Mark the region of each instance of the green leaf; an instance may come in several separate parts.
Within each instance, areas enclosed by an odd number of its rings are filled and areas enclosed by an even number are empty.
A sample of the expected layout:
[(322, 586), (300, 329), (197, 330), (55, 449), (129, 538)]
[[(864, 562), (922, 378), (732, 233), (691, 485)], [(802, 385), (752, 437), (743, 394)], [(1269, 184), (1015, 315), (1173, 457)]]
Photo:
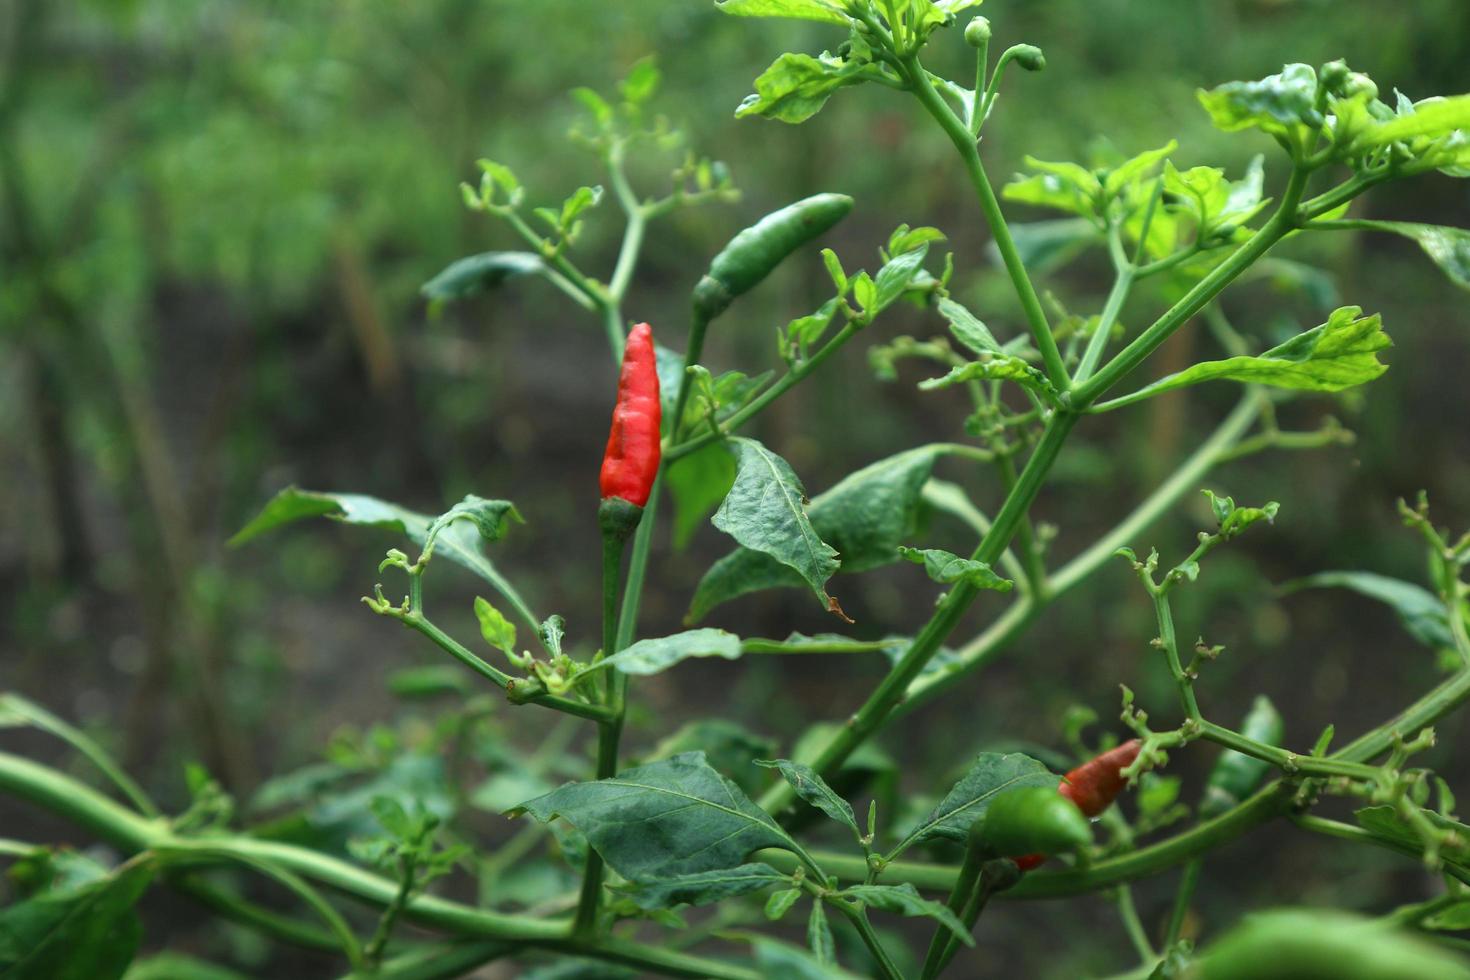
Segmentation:
[(940, 902), (924, 899), (910, 883), (899, 885), (861, 885), (849, 887), (841, 893), (845, 896), (855, 899), (872, 908), (876, 908), (906, 916), (926, 916), (934, 919), (947, 928), (965, 945), (973, 947), (975, 943), (971, 933), (947, 906)]
[(1309, 588), (1340, 587), (1387, 604), (1396, 612), (1405, 630), (1418, 641), (1434, 649), (1452, 648), (1454, 644), (1445, 607), (1439, 597), (1416, 584), (1368, 572), (1328, 571), (1299, 579), (1282, 586), (1282, 591), (1287, 593)]
[(547, 267), (542, 259), (532, 252), (491, 251), (462, 258), (452, 263), (419, 288), (422, 295), (433, 301), (449, 301), (461, 299), (494, 289), (510, 279), (531, 274), (546, 274)]
[(825, 582), (838, 569), (837, 551), (823, 540), (812, 524), (805, 505), (805, 490), (788, 463), (758, 442), (745, 438), (734, 438), (729, 441), (735, 453), (737, 464), (736, 476), (730, 491), (712, 519), (713, 525), (732, 536), (746, 550), (761, 554), (796, 573), (813, 591), (826, 608), (833, 609), (834, 602), (824, 589)]
[[(387, 529), (405, 535), (421, 548), (426, 544), (429, 529), (436, 519), (389, 502), (365, 495), (305, 491), (293, 486), (280, 491), (259, 514), (229, 540), (230, 547), (239, 546), (270, 530), (307, 517), (325, 516), (348, 524)], [(484, 553), (481, 534), (475, 529), (455, 522), (437, 534), (436, 552), (480, 576), (518, 606), (524, 605), (513, 587), (499, 573)]]
[[(1393, 805), (1384, 804), (1360, 808), (1353, 813), (1360, 826), (1383, 840), (1421, 852), (1426, 845), (1415, 828), (1402, 818)], [(1453, 833), (1454, 841), (1439, 851), (1442, 858), (1459, 866), (1463, 872), (1470, 874), (1470, 827), (1429, 810), (1420, 808), (1419, 814), (1439, 833)]]
[(665, 479), (673, 504), (673, 539), (675, 548), (681, 550), (687, 547), (695, 532), (727, 496), (734, 482), (736, 470), (734, 457), (723, 443), (713, 443), (677, 460), (665, 470)]
[(734, 783), (709, 767), (703, 752), (690, 752), (627, 770), (617, 776), (594, 782), (572, 783), (522, 804), (510, 813), (525, 811), (544, 823), (560, 816), (575, 826), (613, 869), (631, 881), (735, 867), (752, 851), (769, 846), (795, 851), (796, 845), (771, 817), (749, 800)]
[[(1034, 275), (1045, 275), (1063, 267), (1091, 247), (1107, 240), (1095, 223), (1084, 217), (1013, 223), (1009, 226), (1016, 249), (1026, 269)], [(1151, 226), (1150, 237), (1155, 235)]]
[(996, 796), (1008, 790), (1032, 786), (1057, 786), (1059, 778), (1038, 761), (1022, 754), (981, 753), (968, 771), (929, 815), (902, 840), (888, 857), (893, 858), (914, 844), (935, 837), (964, 842), (971, 826), (985, 811)]
[[(923, 485), (928, 480), (940, 450), (932, 446), (922, 446), (878, 461), (852, 474), (813, 500), (806, 512), (819, 538), (838, 550), (841, 572), (859, 572), (897, 561), (897, 546), (914, 533)], [(750, 592), (776, 587), (800, 586), (801, 578), (765, 553), (741, 547), (715, 563), (699, 583), (687, 619), (697, 621), (721, 603)]]
[(639, 908), (647, 910), (670, 908), (680, 905), (705, 905), (762, 890), (774, 885), (791, 882), (791, 878), (766, 864), (757, 862), (724, 869), (716, 869), (683, 875), (633, 881), (625, 891)]
[(961, 557), (942, 549), (919, 549), (901, 546), (898, 550), (901, 557), (908, 561), (923, 565), (927, 574), (933, 581), (943, 584), (965, 581), (977, 589), (1010, 592), (1015, 583), (998, 575), (985, 563)]
[(1382, 332), (1380, 317), (1376, 314), (1360, 318), (1361, 308), (1349, 306), (1334, 311), (1326, 324), (1309, 330), (1258, 356), (1239, 356), (1222, 360), (1201, 362), (1152, 384), (1124, 398), (1131, 402), (1170, 390), (1212, 380), (1228, 380), (1301, 390), (1338, 391), (1374, 380), (1388, 368), (1377, 359), (1376, 352), (1391, 346), (1391, 340)]
[(850, 21), (841, 4), (832, 0), (716, 0), (716, 7), (724, 13), (738, 16), (792, 18), (827, 22), (846, 26)]
[(479, 625), (481, 634), (486, 643), (492, 647), (512, 655), (516, 654), (516, 628), (503, 614), (484, 598), (477, 596), (474, 601), (474, 609)]
[(485, 499), (471, 494), (466, 496), (449, 510), (432, 521), (426, 533), (425, 550), (431, 549), (444, 530), (457, 522), (469, 522), (486, 542), (496, 542), (504, 536), (510, 521), (524, 524), (524, 520), (510, 501)]
[(808, 922), (807, 940), (813, 956), (818, 964), (830, 967), (836, 965), (835, 945), (826, 914), (824, 904), (820, 901), (814, 901)]
[(1394, 233), (1413, 239), (1453, 282), (1463, 288), (1470, 289), (1470, 231), (1452, 227), (1415, 223), (1384, 221), (1357, 221), (1354, 226)]
[(748, 794), (758, 793), (765, 783), (765, 775), (756, 768), (754, 763), (775, 753), (777, 746), (773, 739), (753, 733), (733, 721), (715, 718), (704, 718), (687, 723), (659, 742), (647, 756), (647, 761), (668, 758), (683, 752), (698, 750), (704, 752), (711, 766), (721, 772), (732, 774), (730, 778)]
[(977, 318), (966, 308), (948, 297), (943, 297), (937, 302), (938, 311), (948, 320), (952, 332), (958, 341), (977, 355), (1002, 353), (1002, 347), (985, 324)]
[(1007, 354), (982, 355), (980, 359), (953, 368), (944, 376), (928, 379), (919, 383), (919, 390), (926, 391), (939, 390), (959, 384), (982, 380), (1013, 381), (1049, 398), (1054, 392), (1052, 385), (1042, 372), (1019, 357)]
[(1225, 132), (1254, 127), (1275, 135), (1285, 135), (1298, 127), (1318, 128), (1323, 124), (1323, 116), (1315, 107), (1317, 80), (1316, 71), (1309, 64), (1287, 64), (1281, 72), (1258, 81), (1225, 83), (1211, 90), (1198, 92), (1199, 100), (1209, 114), (1214, 125)]
[(122, 977), (138, 948), (142, 930), (134, 907), (151, 882), (155, 871), (152, 863), (131, 863), (100, 879), (48, 891), (0, 909), (0, 975), (17, 980), (115, 980)]
[(845, 61), (824, 52), (819, 58), (800, 53), (784, 53), (754, 81), (756, 92), (745, 99), (736, 110), (736, 118), (759, 115), (789, 123), (799, 123), (816, 114), (836, 89), (861, 82), (864, 65), (857, 61)]
[(659, 673), (686, 659), (693, 657), (720, 657), (733, 660), (741, 656), (740, 637), (721, 629), (703, 628), (683, 632), (665, 637), (640, 640), (598, 663), (595, 667), (611, 666), (627, 674), (645, 676)]
[(1077, 164), (1065, 163), (1049, 163), (1027, 156), (1026, 166), (1045, 171), (1031, 176), (1019, 176), (1002, 188), (1002, 198), (1025, 204), (1064, 211), (1089, 219), (1095, 219), (1097, 215), (1096, 197), (1101, 191), (1101, 186), (1094, 174)]
[(834, 820), (845, 825), (860, 839), (862, 835), (857, 823), (855, 814), (848, 802), (833, 791), (817, 772), (802, 763), (782, 759), (757, 761), (757, 765), (768, 768), (776, 768), (802, 799)]
[(661, 81), (661, 74), (652, 55), (635, 61), (620, 86), (623, 98), (631, 104), (638, 105), (648, 101), (656, 92)]
[(872, 308), (864, 306), (864, 312), (875, 315), (900, 297), (916, 274), (920, 271), (928, 250), (928, 244), (924, 243), (915, 248), (897, 255), (882, 266), (875, 279), (876, 290)]
[(1177, 141), (1171, 140), (1165, 145), (1157, 149), (1143, 152), (1128, 160), (1108, 172), (1103, 181), (1103, 191), (1106, 196), (1113, 197), (1144, 176), (1178, 148)]
[[(862, 980), (858, 975), (836, 965), (830, 930), (826, 931), (825, 960), (822, 954), (810, 953), (799, 947), (768, 937), (753, 934), (750, 938), (755, 956), (756, 973), (763, 978), (779, 978), (783, 980)], [(822, 928), (826, 929), (826, 920), (820, 901), (813, 905), (812, 922), (821, 917)]]
[(1370, 144), (1380, 146), (1391, 142), (1417, 137), (1436, 137), (1445, 135), (1457, 130), (1470, 130), (1470, 94), (1426, 100), (1414, 104), (1412, 113), (1400, 115), (1367, 131), (1363, 138)]
[(1470, 898), (1433, 914), (1421, 920), (1420, 925), (1425, 929), (1437, 931), (1461, 931), (1470, 929)]
[(786, 914), (800, 898), (803, 893), (800, 888), (790, 888), (772, 894), (765, 905), (764, 914), (769, 921), (780, 921)]

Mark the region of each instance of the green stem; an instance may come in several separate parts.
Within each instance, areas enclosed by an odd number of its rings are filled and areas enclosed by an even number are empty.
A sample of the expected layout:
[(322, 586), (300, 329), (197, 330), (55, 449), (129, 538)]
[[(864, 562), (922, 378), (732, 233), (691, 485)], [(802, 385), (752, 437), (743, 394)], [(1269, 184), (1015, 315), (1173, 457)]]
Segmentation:
[(1193, 689), (1193, 683), (1183, 668), (1178, 651), (1176, 635), (1166, 589), (1151, 587), (1152, 598), (1159, 629), (1159, 641), (1166, 658), (1167, 665), (1178, 689), (1182, 705), (1189, 720), (1201, 724), (1202, 718)]
[(1042, 356), (1046, 374), (1058, 392), (1066, 392), (1071, 386), (1060, 352), (1040, 301), (1015, 245), (995, 194), (980, 159), (975, 138), (964, 122), (957, 117), (939, 95), (915, 55), (901, 58), (913, 93), (950, 138), (962, 157), (966, 170), (977, 193), (983, 214), (1020, 301), (1035, 343)]
[[(961, 867), (947, 901), (947, 906), (958, 918), (962, 916), (972, 897), (976, 893), (985, 858), (973, 828), (968, 836)], [(921, 974), (921, 980), (934, 980), (942, 969), (953, 938), (951, 930), (941, 924), (935, 926), (935, 932), (927, 951)]]
[(863, 942), (873, 957), (882, 975), (887, 980), (904, 980), (902, 972), (894, 963), (876, 934), (863, 909), (849, 902), (837, 900), (832, 902), (849, 920), (854, 926)]
[(1435, 688), (1389, 721), (1366, 733), (1327, 758), (1355, 762), (1365, 762), (1391, 749), (1395, 734), (1411, 735), (1432, 724), (1470, 698), (1470, 670), (1462, 670)]
[[(819, 773), (830, 773), (881, 726), (906, 695), (908, 689), (958, 623), (980, 590), (964, 582), (954, 585), (939, 604), (937, 610), (900, 659), (850, 720), (828, 740), (810, 764)], [(1041, 439), (987, 533), (975, 550), (971, 559), (993, 565), (1003, 553), (1041, 487), (1078, 417), (1072, 414), (1057, 414), (1049, 421)], [(794, 791), (784, 782), (767, 791), (760, 804), (770, 812), (782, 811), (794, 801)]]
[(1123, 884), (1116, 889), (1115, 899), (1126, 932), (1141, 962), (1152, 963), (1158, 959), (1158, 954), (1153, 948), (1146, 931), (1139, 917), (1130, 886)]
[(41, 706), (15, 693), (0, 694), (0, 710), (23, 717), (27, 723), (64, 741), (84, 757), (124, 795), (140, 813), (147, 817), (160, 817), (161, 811), (148, 795), (110, 756), (98, 743), (81, 731)]
[(1134, 268), (1130, 265), (1123, 265), (1118, 269), (1114, 283), (1106, 300), (1096, 329), (1091, 338), (1075, 374), (1074, 383), (1080, 385), (1091, 377), (1106, 347), (1111, 333), (1134, 281)]
[(375, 965), (379, 963), (397, 921), (413, 890), (417, 868), (417, 858), (409, 856), (402, 859), (399, 890), (393, 901), (381, 914), (374, 932), (362, 955), (368, 965)]
[[(603, 552), (603, 612), (602, 633), (604, 658), (618, 653), (618, 621), (621, 569), (627, 536), (626, 530), (604, 527), (602, 532)], [(598, 725), (597, 779), (607, 779), (617, 775), (619, 747), (624, 715), (626, 675), (614, 668), (605, 673), (604, 704), (612, 716)], [(605, 863), (597, 851), (589, 848), (573, 931), (579, 938), (590, 939), (596, 935)]]
[[(453, 657), (510, 693), (515, 694), (526, 682), (513, 678), (484, 661), (430, 621), (420, 612), (413, 612), (399, 617), (404, 625), (420, 632)], [(525, 703), (533, 703), (594, 721), (603, 721), (611, 716), (604, 706), (590, 704), (548, 693), (524, 697)]]
[[(1047, 572), (1028, 516), (1023, 516), (1017, 527), (1015, 535), (1015, 550), (1019, 552), (1026, 586), (1030, 595), (1040, 601), (1045, 601), (1047, 586)], [(1002, 484), (1008, 495), (1013, 491), (1018, 479), (1013, 457), (1008, 454), (999, 454), (995, 460)]]
[(1296, 226), (1296, 212), (1308, 176), (1306, 171), (1296, 167), (1292, 173), (1279, 206), (1268, 222), (1245, 243), (1202, 279), (1165, 313), (1094, 375), (1072, 392), (1073, 404), (1080, 406), (1090, 405), (1096, 398), (1137, 367), (1167, 339), (1237, 277)]
[(1171, 950), (1180, 939), (1188, 912), (1200, 875), (1203, 863), (1201, 859), (1197, 858), (1185, 863), (1176, 893), (1173, 907), (1163, 946), (1165, 952)]
[(504, 956), (514, 948), (511, 944), (500, 941), (472, 941), (449, 944), (435, 944), (394, 958), (371, 970), (353, 971), (342, 980), (448, 980), (465, 976), (477, 967)]
[(216, 913), (278, 940), (303, 948), (329, 952), (340, 952), (342, 948), (339, 939), (333, 934), (249, 902), (229, 891), (215, 886), (194, 875), (180, 875), (169, 878), (171, 886)]
[[(1292, 822), (1302, 829), (1344, 840), (1376, 846), (1417, 858), (1422, 858), (1422, 850), (1413, 844), (1381, 837), (1361, 827), (1310, 815), (1300, 815), (1292, 817)], [(1470, 883), (1470, 874), (1463, 867), (1452, 862), (1446, 862), (1441, 870), (1462, 882)]]

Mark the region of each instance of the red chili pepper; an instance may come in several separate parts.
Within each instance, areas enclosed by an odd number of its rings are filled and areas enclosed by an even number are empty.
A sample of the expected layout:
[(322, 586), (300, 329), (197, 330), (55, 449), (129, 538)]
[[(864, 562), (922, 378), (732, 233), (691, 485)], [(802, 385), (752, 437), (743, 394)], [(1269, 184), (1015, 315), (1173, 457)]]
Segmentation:
[(661, 406), (655, 354), (650, 325), (641, 322), (633, 328), (627, 339), (610, 433), (600, 474), (601, 499), (621, 498), (639, 507), (646, 505), (659, 467), (661, 450), (660, 441)]
[[(1141, 740), (1133, 739), (1086, 762), (1068, 772), (1058, 787), (1058, 792), (1072, 801), (1089, 819), (1101, 815), (1125, 787), (1126, 781), (1121, 772), (1135, 761), (1142, 747)], [(1020, 870), (1029, 871), (1041, 865), (1047, 858), (1042, 854), (1030, 854), (1012, 859)]]

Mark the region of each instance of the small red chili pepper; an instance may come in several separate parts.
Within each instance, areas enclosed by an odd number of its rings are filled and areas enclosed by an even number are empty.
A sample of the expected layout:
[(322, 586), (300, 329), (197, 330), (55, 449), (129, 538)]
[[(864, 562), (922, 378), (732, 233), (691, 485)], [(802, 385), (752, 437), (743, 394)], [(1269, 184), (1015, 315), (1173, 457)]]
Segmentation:
[(661, 404), (655, 352), (650, 325), (641, 322), (633, 328), (627, 339), (610, 433), (600, 474), (602, 500), (621, 498), (641, 508), (647, 503), (660, 463)]
[[(1095, 818), (1104, 812), (1127, 784), (1121, 772), (1136, 760), (1142, 747), (1141, 740), (1133, 739), (1082, 764), (1068, 772), (1058, 787), (1058, 792), (1069, 799), (1089, 818)], [(1041, 865), (1047, 858), (1042, 854), (1030, 854), (1012, 859), (1020, 870), (1029, 871)]]

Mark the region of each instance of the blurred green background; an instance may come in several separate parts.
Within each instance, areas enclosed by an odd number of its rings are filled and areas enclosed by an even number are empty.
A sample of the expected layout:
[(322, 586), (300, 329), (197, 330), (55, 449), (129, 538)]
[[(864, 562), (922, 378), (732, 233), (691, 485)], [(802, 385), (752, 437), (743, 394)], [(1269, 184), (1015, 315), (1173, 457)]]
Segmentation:
[[(817, 25), (727, 19), (702, 0), (423, 0), (410, 4), (336, 0), (0, 0), (0, 658), (0, 687), (22, 691), (97, 735), (168, 802), (186, 803), (182, 764), (198, 759), (243, 800), (267, 777), (309, 763), (344, 725), (366, 730), (402, 715), (384, 680), (395, 668), (434, 661), (431, 648), (360, 607), (389, 538), (328, 526), (302, 527), (234, 552), (222, 544), (281, 486), (363, 491), (433, 513), (469, 492), (514, 500), (527, 518), (495, 551), (537, 610), (561, 612), (584, 653), (597, 641), (595, 483), (614, 380), (599, 324), (533, 279), (430, 318), (417, 287), (461, 254), (520, 245), (493, 219), (465, 211), (456, 188), (483, 155), (513, 166), (539, 206), (601, 179), (596, 160), (564, 137), (579, 108), (565, 93), (580, 84), (607, 92), (635, 60), (654, 54), (665, 80), (654, 106), (733, 173), (742, 201), (683, 211), (654, 226), (625, 311), (678, 348), (690, 287), (728, 235), (777, 205), (821, 189), (852, 193), (858, 209), (828, 240), (851, 268), (868, 265), (897, 222), (940, 226), (956, 255), (955, 293), (1003, 336), (1021, 324), (952, 148), (912, 103), (880, 88), (841, 92), (806, 126), (733, 120), (732, 111), (776, 53), (835, 45), (841, 38)], [(1177, 611), (1181, 633), (1228, 646), (1201, 686), (1205, 712), (1229, 722), (1262, 690), (1285, 709), (1289, 744), (1305, 748), (1329, 720), (1346, 734), (1376, 723), (1436, 680), (1435, 656), (1400, 632), (1391, 612), (1342, 593), (1275, 597), (1272, 585), (1320, 569), (1365, 569), (1422, 582), (1423, 553), (1394, 515), (1394, 500), (1427, 489), (1439, 523), (1470, 526), (1470, 426), (1465, 425), (1468, 301), (1407, 241), (1326, 236), (1282, 249), (1329, 271), (1342, 301), (1383, 313), (1393, 369), (1357, 396), (1292, 402), (1283, 421), (1307, 429), (1332, 413), (1360, 436), (1355, 446), (1231, 463), (1208, 482), (1244, 502), (1281, 501), (1281, 520), (1212, 559)], [(1009, 78), (981, 149), (997, 182), (1021, 167), (1022, 155), (1081, 160), (1099, 138), (1128, 154), (1180, 139), (1176, 163), (1241, 167), (1266, 151), (1268, 194), (1284, 176), (1268, 139), (1210, 130), (1194, 89), (1338, 57), (1413, 97), (1470, 91), (1470, 4), (1440, 0), (1386, 7), (1372, 0), (990, 0), (997, 41), (1041, 44), (1049, 69)], [(977, 748), (1019, 740), (1063, 750), (1061, 718), (1074, 702), (1113, 718), (1122, 681), (1161, 718), (1173, 712), (1147, 601), (1121, 562), (1063, 601), (990, 670), (887, 732), (881, 746), (904, 765), (904, 796), (940, 793)], [(916, 392), (917, 368), (881, 384), (857, 343), (753, 426), (816, 493), (859, 466), (922, 441), (963, 439), (958, 399)], [(693, 718), (730, 717), (787, 747), (809, 720), (842, 720), (883, 673), (882, 662), (811, 660), (694, 664), (636, 686), (630, 751), (642, 751)], [(1081, 426), (1035, 516), (1059, 528), (1053, 560), (1072, 555), (1129, 509), (1228, 409), (1232, 392), (1210, 388)], [(1413, 864), (1271, 826), (1208, 864), (1199, 911), (1211, 931), (1265, 900), (1377, 908), (1433, 885)], [(986, 915), (966, 976), (1071, 976), (1122, 969), (1131, 959), (1110, 903), (1093, 897), (1057, 906), (1003, 906)], [(826, 296), (820, 259), (806, 250), (720, 321), (705, 356), (713, 369), (774, 367), (773, 330)], [(269, 950), (163, 896), (145, 941), (306, 976), (330, 975), (322, 960)], [(910, 630), (925, 619), (933, 590), (911, 568), (894, 568), (832, 583), (863, 636)], [(675, 631), (697, 578), (728, 543), (708, 528), (680, 553), (661, 535), (644, 610), (645, 635)], [(1374, 192), (1354, 214), (1470, 226), (1470, 184), (1436, 176)], [(740, 600), (710, 618), (747, 636), (833, 629), (808, 596), (789, 591)], [(1319, 300), (1259, 283), (1226, 294), (1225, 309), (1253, 337), (1325, 320)], [(574, 258), (588, 274), (607, 279), (622, 229), (610, 201), (592, 213)], [(1095, 255), (1044, 283), (1072, 311), (1095, 312), (1111, 280)], [(437, 618), (471, 638), (473, 583), (447, 568), (428, 583)], [(1136, 545), (1181, 558), (1208, 512), (1191, 499)], [(941, 333), (936, 315), (905, 308), (879, 322), (868, 342)], [(6, 836), (57, 839), (46, 814), (0, 799)], [(552, 723), (538, 713), (506, 709), (503, 733), (520, 750), (540, 745)], [(965, 79), (970, 54), (954, 30), (938, 36), (928, 66)], [(1453, 751), (1468, 729), (1451, 718), (1430, 761), (1470, 792)], [(1166, 366), (1212, 351), (1204, 331), (1187, 329), (1159, 357)], [(631, 165), (640, 191), (662, 193), (672, 161), (655, 157)], [(1168, 879), (1138, 888), (1145, 923), (1168, 916)], [(0, 732), (0, 745), (56, 760), (61, 750), (26, 732)], [(1176, 760), (1190, 800), (1213, 753), (1203, 747)], [(1122, 316), (1136, 326), (1167, 299), (1144, 289)], [(949, 463), (985, 508), (998, 503), (998, 488)], [(505, 838), (504, 820), (483, 812), (474, 827), (486, 842)], [(938, 524), (934, 543), (964, 551), (966, 531)], [(982, 601), (958, 636), (968, 637), (1002, 606)], [(428, 725), (436, 706), (406, 708)]]

